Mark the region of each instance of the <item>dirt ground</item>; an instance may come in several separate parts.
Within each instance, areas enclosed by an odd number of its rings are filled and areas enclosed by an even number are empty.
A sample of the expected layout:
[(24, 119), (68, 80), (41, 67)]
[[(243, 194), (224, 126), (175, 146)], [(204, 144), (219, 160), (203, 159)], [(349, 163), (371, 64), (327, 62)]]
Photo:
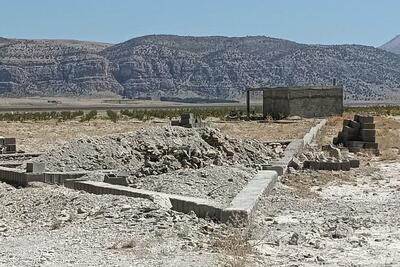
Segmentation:
[(110, 134), (131, 132), (144, 127), (153, 127), (159, 125), (165, 125), (168, 123), (142, 122), (133, 120), (121, 121), (114, 123), (109, 120), (98, 119), (89, 122), (69, 121), (63, 122), (59, 122), (55, 120), (36, 122), (0, 122), (0, 135), (7, 137), (13, 137), (17, 138), (17, 148), (25, 151), (26, 152), (43, 152), (49, 149), (57, 147), (71, 140), (89, 136), (102, 136)]
[[(88, 136), (102, 136), (110, 134), (125, 133), (134, 131), (143, 128), (165, 125), (170, 124), (165, 120), (155, 120), (144, 122), (133, 120), (122, 120), (115, 123), (109, 120), (101, 119), (97, 119), (89, 122), (80, 122), (76, 120), (73, 121), (59, 122), (55, 120), (36, 122), (10, 122), (0, 121), (0, 136), (11, 137), (17, 138), (17, 148), (28, 152), (44, 152), (52, 148), (58, 147), (66, 142)], [(303, 120), (298, 122), (288, 124), (268, 123), (246, 122), (211, 122), (211, 127), (218, 128), (223, 133), (236, 138), (247, 139), (257, 139), (263, 141), (273, 141), (288, 140), (301, 137), (315, 124), (315, 120)]]
[(278, 123), (266, 122), (262, 123), (255, 121), (246, 122), (242, 121), (238, 122), (235, 121), (231, 122), (216, 122), (213, 126), (220, 129), (224, 133), (231, 136), (243, 139), (254, 139), (264, 141), (283, 141), (301, 138), (311, 129), (317, 122), (313, 119), (302, 119), (304, 120), (290, 122), (286, 123)]
[[(381, 156), (373, 156), (366, 153), (359, 154), (361, 166), (348, 172), (311, 171), (301, 170), (282, 176), (270, 195), (262, 197), (257, 208), (253, 222), (249, 226), (235, 228), (193, 216), (172, 212), (153, 202), (116, 196), (103, 197), (53, 186), (45, 186), (17, 189), (0, 184), (0, 266), (40, 266), (44, 265), (85, 266), (295, 266), (400, 266), (400, 165), (398, 143), (400, 118), (376, 117)], [(85, 124), (71, 122), (61, 125), (51, 124), (22, 124), (0, 125), (2, 135), (14, 134), (21, 139), (20, 146), (29, 149), (36, 141), (42, 148), (84, 135), (99, 135), (127, 131), (144, 126), (139, 123), (114, 124), (110, 122), (96, 121)], [(217, 124), (222, 131), (231, 135), (266, 140), (277, 137), (269, 124)], [(328, 144), (340, 129), (343, 118), (330, 118), (317, 140), (318, 144)], [(282, 130), (286, 139), (297, 138), (304, 126), (288, 124)], [(257, 127), (252, 133), (248, 130), (253, 127)], [(25, 201), (33, 197), (33, 201)], [(80, 205), (72, 205), (74, 201)]]
[[(258, 206), (254, 222), (240, 231), (238, 243), (243, 245), (233, 246), (227, 245), (222, 259), (229, 265), (248, 266), (400, 266), (400, 206), (398, 202), (400, 195), (400, 162), (397, 148), (399, 129), (396, 120), (400, 118), (379, 117), (375, 118), (378, 131), (378, 140), (381, 146), (381, 155), (377, 157), (366, 153), (359, 154), (361, 166), (348, 172), (314, 171), (302, 170), (282, 176), (271, 194), (263, 197)], [(330, 118), (317, 140), (319, 144), (328, 144), (341, 128), (343, 118)], [(345, 118), (352, 118), (351, 113)]]

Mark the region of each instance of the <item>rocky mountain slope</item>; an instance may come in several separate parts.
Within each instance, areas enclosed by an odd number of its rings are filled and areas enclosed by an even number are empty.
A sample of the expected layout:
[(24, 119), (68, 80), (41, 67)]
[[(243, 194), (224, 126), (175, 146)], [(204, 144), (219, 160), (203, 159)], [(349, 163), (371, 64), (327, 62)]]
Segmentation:
[(393, 53), (400, 54), (400, 34), (393, 39), (388, 42), (380, 47), (380, 48)]
[(400, 99), (400, 56), (376, 48), (357, 45), (304, 45), (285, 40), (266, 37), (186, 37), (167, 35), (156, 35), (135, 38), (123, 43), (112, 45), (74, 41), (46, 40), (0, 40), (0, 92), (4, 95), (60, 95), (119, 94), (132, 97), (145, 96), (211, 97), (236, 99), (242, 97), (245, 87), (299, 85), (313, 85), (330, 84), (333, 78), (346, 87), (346, 99), (357, 100), (393, 100), (395, 96)]
[(0, 40), (0, 93), (4, 95), (16, 95), (20, 96), (43, 95), (84, 95), (103, 92), (110, 93), (120, 93), (122, 89), (121, 85), (115, 80), (112, 74), (112, 63), (97, 53), (109, 46), (108, 44), (63, 40)]

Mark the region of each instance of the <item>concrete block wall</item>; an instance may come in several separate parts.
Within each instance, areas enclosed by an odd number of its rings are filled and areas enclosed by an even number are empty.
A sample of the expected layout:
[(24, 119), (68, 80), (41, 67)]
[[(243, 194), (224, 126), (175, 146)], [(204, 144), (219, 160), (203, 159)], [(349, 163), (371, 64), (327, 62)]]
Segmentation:
[(137, 189), (125, 186), (109, 184), (108, 183), (91, 181), (75, 181), (73, 184), (73, 189), (80, 190), (99, 195), (103, 194), (124, 195), (130, 197), (150, 199), (153, 200), (157, 196), (164, 198), (169, 200), (172, 206), (172, 209), (180, 212), (187, 213), (191, 211), (195, 212), (197, 216), (205, 218), (206, 217), (215, 218), (219, 220), (221, 219), (222, 207), (217, 203), (210, 200), (199, 198), (156, 192), (147, 190)]
[(25, 171), (17, 169), (12, 168), (0, 167), (0, 180), (7, 183), (11, 184), (16, 185), (26, 186), (28, 182), (27, 179), (27, 177), (25, 175)]
[(47, 183), (52, 184), (64, 185), (66, 182), (67, 181), (78, 179), (86, 175), (89, 172), (45, 172), (42, 174), (43, 178), (43, 182)]
[(267, 88), (263, 90), (263, 115), (266, 116), (270, 115), (274, 118), (279, 119), (291, 115), (295, 115), (308, 118), (315, 117), (325, 117), (335, 115), (341, 115), (343, 112), (343, 87), (331, 86), (329, 87), (293, 87), (271, 88)]

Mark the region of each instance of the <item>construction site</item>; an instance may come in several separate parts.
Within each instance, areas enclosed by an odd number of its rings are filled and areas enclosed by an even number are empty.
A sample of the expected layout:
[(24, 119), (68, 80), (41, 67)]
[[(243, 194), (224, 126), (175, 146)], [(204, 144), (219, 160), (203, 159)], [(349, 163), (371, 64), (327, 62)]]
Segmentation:
[[(304, 88), (264, 90), (264, 111), (258, 120), (251, 119), (248, 102), (246, 115), (241, 118), (219, 118), (183, 112), (179, 117), (138, 120), (119, 114), (118, 121), (103, 120), (100, 114), (87, 121), (76, 119), (62, 121), (56, 118), (40, 121), (0, 121), (0, 146), (0, 265), (11, 266), (107, 265), (112, 266), (152, 265), (169, 266), (292, 266), (315, 265), (354, 266), (392, 264), (399, 262), (400, 232), (399, 227), (400, 167), (399, 162), (400, 116), (344, 111), (342, 88)], [(308, 98), (321, 103), (325, 98), (334, 99), (326, 102), (321, 109), (310, 109)], [(288, 102), (282, 111), (283, 99)]]

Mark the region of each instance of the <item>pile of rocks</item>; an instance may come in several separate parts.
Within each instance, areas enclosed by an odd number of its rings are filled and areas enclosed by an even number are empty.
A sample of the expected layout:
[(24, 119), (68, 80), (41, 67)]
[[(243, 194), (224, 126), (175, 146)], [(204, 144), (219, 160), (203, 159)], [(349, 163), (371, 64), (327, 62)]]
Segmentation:
[(47, 170), (57, 171), (98, 170), (102, 169), (115, 170), (127, 170), (131, 176), (139, 177), (164, 173), (185, 168), (196, 169), (212, 165), (239, 165), (249, 167), (256, 167), (280, 156), (280, 151), (273, 151), (269, 145), (259, 141), (240, 140), (226, 136), (216, 129), (204, 128), (158, 127), (144, 128), (136, 132), (100, 137), (89, 137), (76, 140), (66, 144), (60, 148), (52, 150), (36, 159), (35, 162), (45, 162)]
[(355, 115), (353, 120), (343, 120), (343, 128), (341, 132), (339, 132), (338, 137), (333, 138), (333, 143), (336, 145), (342, 144), (343, 146), (348, 147), (349, 151), (355, 153), (359, 152), (363, 149), (367, 149), (376, 154), (379, 154), (378, 145), (376, 142), (376, 131), (374, 122), (374, 118), (371, 116)]

